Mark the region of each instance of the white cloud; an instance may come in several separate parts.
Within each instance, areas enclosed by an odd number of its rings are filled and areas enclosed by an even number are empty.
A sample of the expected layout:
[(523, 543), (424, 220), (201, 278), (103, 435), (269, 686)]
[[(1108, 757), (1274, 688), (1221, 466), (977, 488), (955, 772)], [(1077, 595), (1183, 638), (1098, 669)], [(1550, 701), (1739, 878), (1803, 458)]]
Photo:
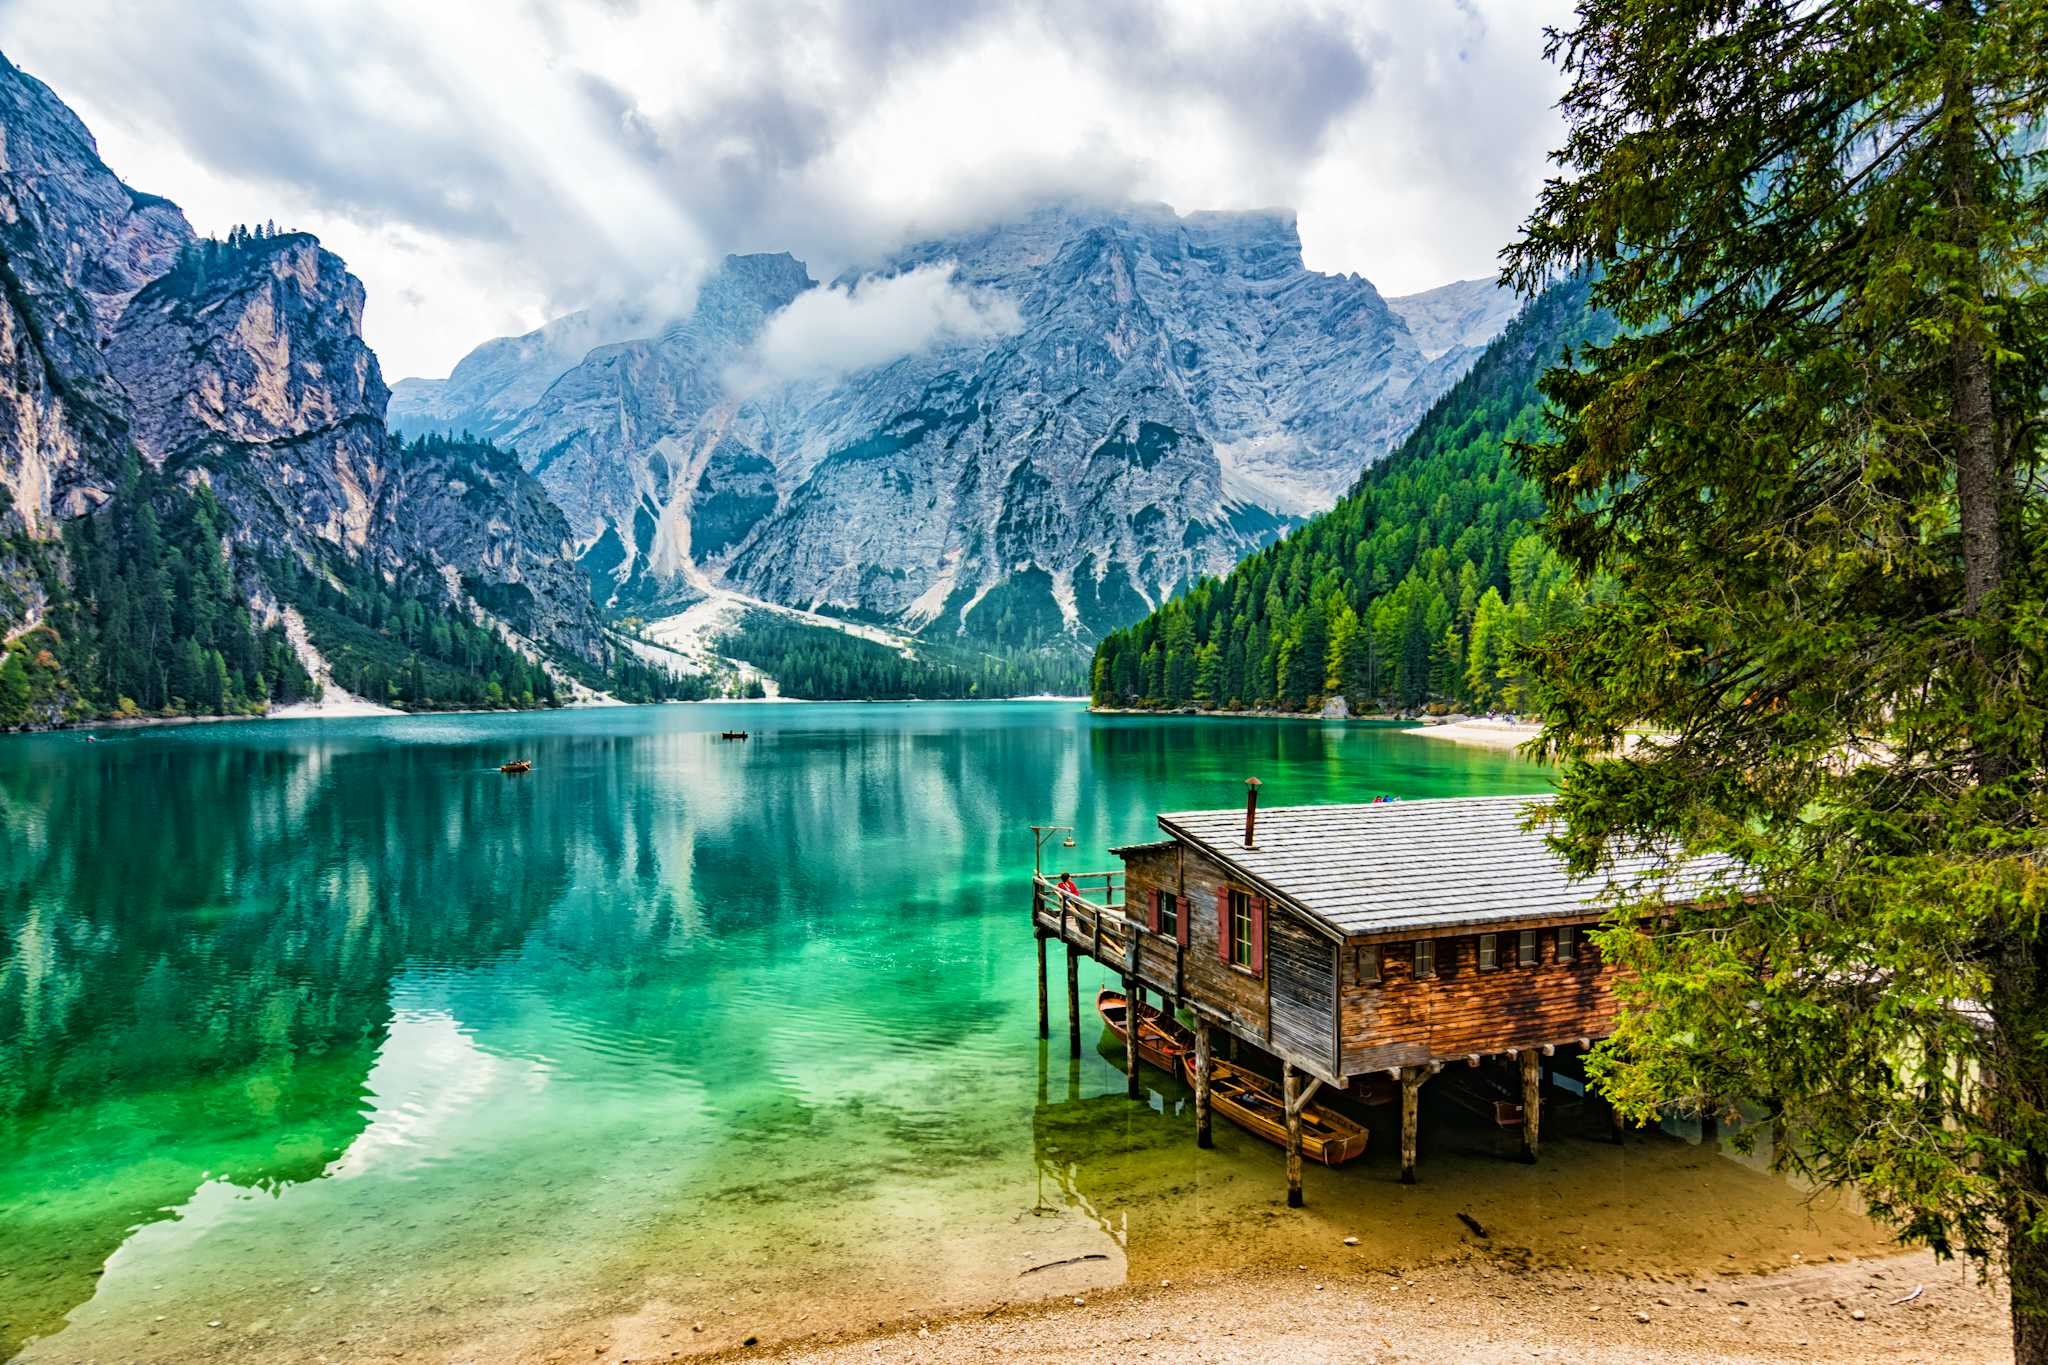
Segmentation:
[(1216, 0), (713, 0), (694, 3), (339, 0), (282, 5), (262, 0), (0, 0), (0, 48), (71, 103), (99, 137), (105, 158), (131, 185), (178, 200), (203, 232), (265, 218), (317, 232), (367, 283), (367, 332), (391, 376), (442, 372), (482, 338), (526, 331), (555, 315), (660, 288), (685, 298), (725, 252), (792, 250), (824, 279), (915, 237), (973, 226), (1047, 195), (1124, 196), (1193, 209), (1294, 206), (1312, 267), (1362, 273), (1393, 295), (1487, 272), (1531, 203), (1557, 135), (1558, 74), (1542, 61), (1542, 24), (1564, 19), (1567, 0), (1276, 0), (1256, 6)]
[(850, 286), (834, 286), (807, 291), (773, 316), (762, 330), (746, 367), (728, 378), (735, 388), (751, 388), (761, 384), (826, 378), (876, 367), (941, 346), (1009, 334), (1022, 326), (1015, 304), (992, 290), (967, 288), (955, 281), (956, 265), (942, 261), (889, 277), (869, 276)]

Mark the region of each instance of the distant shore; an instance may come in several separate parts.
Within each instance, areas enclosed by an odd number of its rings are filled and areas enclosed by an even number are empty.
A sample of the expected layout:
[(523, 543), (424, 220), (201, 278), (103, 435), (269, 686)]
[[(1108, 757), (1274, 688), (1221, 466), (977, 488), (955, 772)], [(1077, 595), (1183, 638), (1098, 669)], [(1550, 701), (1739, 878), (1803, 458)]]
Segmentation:
[(1543, 727), (1540, 723), (1473, 718), (1439, 723), (1423, 723), (1414, 732), (1429, 737), (1477, 747), (1497, 749), (1515, 749), (1542, 733)]
[(1227, 711), (1217, 711), (1194, 708), (1157, 709), (1149, 708), (1091, 706), (1091, 712), (1103, 715), (1178, 716), (1225, 719), (1252, 718), (1323, 721), (1335, 724), (1360, 723), (1400, 726), (1407, 732), (1475, 747), (1510, 751), (1542, 733), (1541, 723), (1458, 716), (1443, 718), (1381, 714), (1335, 717), (1316, 711), (1289, 711), (1263, 708)]

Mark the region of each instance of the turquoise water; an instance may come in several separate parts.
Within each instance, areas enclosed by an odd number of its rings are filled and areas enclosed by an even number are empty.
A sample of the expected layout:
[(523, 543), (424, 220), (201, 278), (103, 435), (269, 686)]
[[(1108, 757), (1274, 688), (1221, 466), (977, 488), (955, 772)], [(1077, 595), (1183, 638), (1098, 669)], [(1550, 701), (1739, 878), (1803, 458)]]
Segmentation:
[[(1367, 725), (1091, 717), (1073, 703), (631, 707), (547, 714), (228, 724), (0, 739), (0, 1349), (29, 1359), (384, 1358), (419, 1349), (490, 1360), (599, 1328), (679, 1350), (816, 1328), (821, 1313), (883, 1318), (1121, 1279), (1160, 1258), (1245, 1255), (1230, 1229), (1242, 1205), (1267, 1210), (1281, 1192), (1277, 1154), (1233, 1133), (1197, 1160), (1179, 1086), (1155, 1075), (1149, 1108), (1121, 1101), (1122, 1075), (1093, 1048), (1078, 1066), (1038, 1043), (1026, 896), (1034, 820), (1075, 825), (1074, 870), (1109, 866), (1108, 845), (1148, 836), (1157, 810), (1237, 803), (1251, 774), (1269, 804), (1542, 790), (1548, 774), (1515, 758)], [(1310, 1184), (1325, 1218), (1388, 1188), (1372, 1161)], [(1605, 1180), (1600, 1152), (1543, 1177)], [(1442, 1187), (1457, 1190), (1461, 1147), (1437, 1164)], [(534, 759), (528, 776), (495, 771), (509, 757)]]

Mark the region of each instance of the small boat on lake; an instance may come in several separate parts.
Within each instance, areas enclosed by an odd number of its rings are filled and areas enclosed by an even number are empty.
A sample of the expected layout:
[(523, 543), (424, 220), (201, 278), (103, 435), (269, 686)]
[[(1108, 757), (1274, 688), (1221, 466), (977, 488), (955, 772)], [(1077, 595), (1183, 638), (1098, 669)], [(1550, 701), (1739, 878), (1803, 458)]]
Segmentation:
[[(1140, 1007), (1139, 1053), (1145, 1059), (1170, 1072), (1178, 1068), (1183, 1056), (1191, 1056), (1196, 1045), (1192, 1031), (1171, 1016), (1148, 1004)], [(1098, 992), (1097, 1009), (1112, 1031), (1121, 1039), (1125, 1037), (1128, 1001), (1122, 993), (1106, 988)]]
[(499, 771), (506, 774), (514, 774), (530, 772), (533, 766), (531, 760), (524, 759), (500, 764)]
[(1447, 1099), (1484, 1120), (1504, 1128), (1521, 1127), (1524, 1112), (1518, 1088), (1512, 1087), (1489, 1069), (1468, 1070), (1444, 1072), (1442, 1090)]
[(721, 731), (720, 739), (730, 741), (736, 740), (741, 741), (749, 740), (749, 731), (731, 731)]
[[(1212, 1057), (1211, 1103), (1216, 1111), (1253, 1134), (1284, 1147), (1288, 1141), (1282, 1088), (1268, 1078)], [(1301, 1110), (1303, 1157), (1333, 1167), (1364, 1154), (1369, 1134), (1363, 1124), (1313, 1101)], [(1191, 1086), (1195, 1078), (1195, 1059), (1191, 1049), (1182, 1059), (1183, 1072)]]

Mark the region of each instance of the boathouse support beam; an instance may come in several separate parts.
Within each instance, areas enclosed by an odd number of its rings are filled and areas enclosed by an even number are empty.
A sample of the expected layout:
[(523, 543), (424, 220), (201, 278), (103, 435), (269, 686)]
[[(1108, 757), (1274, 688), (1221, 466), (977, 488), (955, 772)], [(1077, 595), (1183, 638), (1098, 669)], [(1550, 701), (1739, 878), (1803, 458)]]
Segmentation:
[(1069, 1026), (1070, 1058), (1079, 1059), (1081, 1055), (1081, 1036), (1078, 973), (1079, 952), (1074, 946), (1068, 943), (1066, 951), (1066, 980)]
[(1538, 1051), (1532, 1048), (1522, 1050), (1519, 1057), (1522, 1086), (1522, 1161), (1532, 1163), (1537, 1159), (1540, 1143), (1540, 1123), (1542, 1092), (1542, 1057)]
[(1290, 1063), (1283, 1063), (1286, 1140), (1287, 1205), (1291, 1208), (1302, 1208), (1302, 1159), (1303, 1129), (1301, 1106), (1305, 1101), (1302, 1091), (1302, 1074)]
[(1041, 928), (1036, 930), (1037, 950), (1037, 993), (1039, 1037), (1043, 1040), (1049, 1040), (1049, 1006), (1047, 933)]
[(1419, 1089), (1432, 1072), (1427, 1067), (1411, 1066), (1400, 1069), (1401, 1095), (1401, 1183), (1415, 1184), (1419, 1118)]
[(1212, 1045), (1210, 1025), (1207, 1019), (1198, 1013), (1195, 1022), (1196, 1046), (1195, 1095), (1196, 1143), (1198, 1148), (1206, 1149), (1212, 1147), (1211, 1116)]
[(1143, 1101), (1144, 1095), (1139, 1072), (1139, 1038), (1142, 1016), (1142, 988), (1134, 975), (1127, 974), (1122, 978), (1126, 1000), (1125, 1029), (1125, 1064), (1128, 1097), (1135, 1101)]

